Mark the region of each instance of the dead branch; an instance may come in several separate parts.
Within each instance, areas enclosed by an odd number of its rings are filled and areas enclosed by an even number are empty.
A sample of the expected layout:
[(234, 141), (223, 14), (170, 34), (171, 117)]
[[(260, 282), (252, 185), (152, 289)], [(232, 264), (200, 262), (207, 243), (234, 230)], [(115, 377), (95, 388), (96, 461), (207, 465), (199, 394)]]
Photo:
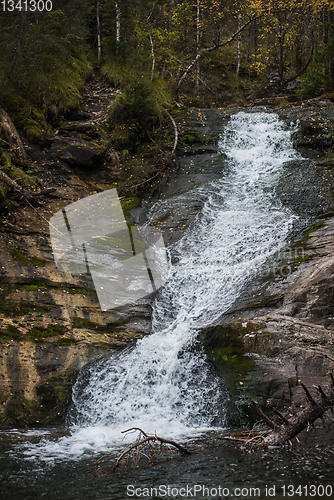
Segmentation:
[(287, 424), (288, 423), (289, 423), (288, 419), (278, 410), (273, 406), (270, 406), (271, 408), (281, 420), (282, 421)]
[(49, 188), (42, 190), (33, 192), (25, 190), (25, 189), (20, 186), (17, 182), (12, 179), (0, 169), (0, 181), (2, 182), (12, 189), (17, 193), (27, 200), (30, 200), (37, 197), (44, 195), (46, 195), (55, 191), (56, 191), (56, 188)]
[(316, 405), (316, 403), (308, 390), (305, 385), (301, 382), (300, 383), (300, 384), (302, 387), (310, 404)]
[(133, 428), (130, 428), (126, 430), (122, 431), (122, 435), (123, 434), (133, 431), (138, 431), (143, 435), (146, 437), (148, 436), (141, 428), (135, 427), (131, 427)]
[(174, 129), (175, 136), (174, 140), (174, 144), (173, 149), (171, 155), (174, 155), (177, 145), (178, 141), (178, 131), (177, 126), (175, 121), (169, 112), (165, 109), (165, 111), (168, 117), (171, 121), (173, 125)]
[(276, 426), (275, 423), (270, 420), (263, 412), (256, 401), (252, 401), (252, 403), (256, 411), (261, 418), (271, 429), (276, 430)]
[[(274, 424), (275, 428), (272, 427), (273, 422), (264, 414), (257, 404), (254, 404), (256, 411), (263, 421), (273, 429), (258, 443), (266, 446), (271, 445), (275, 446), (284, 444), (289, 442), (300, 433), (303, 429), (309, 429), (314, 422), (319, 418), (322, 418), (326, 411), (334, 408), (334, 381), (333, 374), (329, 372), (330, 382), (324, 389), (319, 386), (316, 387), (318, 394), (312, 396), (307, 388), (302, 383), (301, 385), (305, 392), (308, 402), (306, 406), (295, 415), (288, 419), (279, 413), (281, 420), (283, 416), (284, 423), (281, 425)], [(276, 414), (278, 414), (274, 409)]]
[[(124, 458), (135, 457), (138, 459), (139, 454), (149, 458), (143, 451), (144, 445), (154, 443), (160, 446), (158, 452), (161, 452), (161, 445), (165, 446), (165, 450), (169, 450), (168, 446), (172, 446), (179, 450), (182, 453), (190, 455), (192, 453), (177, 442), (154, 435), (149, 435), (139, 428), (134, 427), (121, 432), (126, 433), (133, 431), (138, 431), (139, 434), (136, 440), (132, 443), (128, 445), (117, 455), (109, 455), (99, 460), (99, 463), (111, 460), (115, 460), (114, 464), (110, 466), (103, 466), (98, 468), (95, 472), (96, 474), (104, 470), (111, 469), (113, 473), (121, 465)], [(151, 457), (158, 456), (157, 450), (151, 449)]]

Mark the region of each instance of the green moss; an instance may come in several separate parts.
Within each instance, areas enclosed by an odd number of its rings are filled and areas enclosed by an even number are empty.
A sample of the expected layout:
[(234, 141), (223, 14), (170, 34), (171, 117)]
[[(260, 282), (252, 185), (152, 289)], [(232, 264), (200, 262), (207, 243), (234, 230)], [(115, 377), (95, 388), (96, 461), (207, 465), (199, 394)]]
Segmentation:
[(261, 323), (248, 322), (246, 327), (243, 327), (241, 323), (225, 324), (207, 328), (203, 330), (204, 340), (204, 349), (208, 356), (229, 379), (233, 387), (243, 377), (254, 367), (253, 361), (244, 355), (245, 353), (242, 338), (245, 334), (257, 331), (263, 327)]
[(39, 342), (43, 342), (45, 338), (51, 337), (54, 336), (63, 335), (68, 329), (66, 326), (62, 325), (49, 324), (47, 327), (34, 327), (30, 329), (28, 333), (28, 337), (30, 341)]
[(132, 198), (123, 199), (121, 203), (123, 211), (125, 216), (129, 216), (131, 210), (140, 206), (141, 204), (141, 199), (137, 197), (130, 197)]
[(304, 235), (301, 241), (302, 242), (306, 242), (309, 238), (310, 235), (317, 230), (323, 228), (325, 224), (325, 222), (324, 221), (320, 221), (313, 225), (307, 230), (304, 233)]
[(8, 326), (4, 329), (0, 329), (0, 342), (11, 340), (18, 341), (22, 340), (23, 336), (23, 335), (19, 329), (12, 325), (6, 325)]
[(67, 347), (72, 345), (72, 344), (76, 343), (76, 340), (67, 337), (63, 337), (59, 339), (58, 339), (56, 343), (56, 345), (61, 346), (67, 346)]
[(46, 283), (42, 280), (40, 279), (36, 279), (38, 280), (34, 280), (33, 284), (27, 284), (23, 286), (24, 289), (28, 291), (36, 291), (40, 289), (46, 289), (47, 287)]
[(8, 317), (12, 315), (17, 316), (22, 316), (28, 313), (33, 312), (48, 312), (49, 308), (45, 306), (39, 306), (34, 303), (26, 301), (21, 301), (20, 303), (16, 303), (12, 301), (7, 300), (3, 301), (0, 300), (0, 313), (1, 313)]
[(183, 135), (180, 137), (180, 141), (186, 144), (191, 146), (197, 144), (204, 143), (203, 138), (201, 134), (197, 132), (190, 132), (192, 133), (187, 133)]
[(5, 95), (5, 105), (11, 118), (16, 126), (24, 132), (26, 136), (32, 143), (43, 144), (47, 138), (51, 136), (51, 128), (47, 123), (44, 115), (36, 106), (32, 104), (26, 96), (24, 98), (16, 93), (10, 93)]
[(254, 345), (247, 345), (247, 352), (254, 352), (258, 347), (257, 343), (260, 342), (264, 352), (269, 349), (267, 343), (271, 344), (273, 338), (263, 329), (266, 325), (252, 321), (248, 321), (247, 324), (239, 322), (224, 324), (204, 329), (202, 333), (205, 351), (208, 357), (217, 367), (221, 373), (229, 391), (233, 398), (230, 402), (231, 408), (230, 420), (231, 425), (248, 425), (252, 414), (250, 408), (252, 400), (257, 400), (259, 404), (263, 404), (267, 395), (268, 389), (268, 382), (262, 373), (254, 371), (255, 364), (249, 357), (245, 355), (246, 351), (244, 345), (243, 338), (246, 334), (251, 335), (257, 332), (256, 337), (254, 337)]
[(16, 260), (19, 262), (24, 265), (28, 265), (30, 264), (36, 267), (44, 267), (46, 263), (46, 261), (36, 257), (26, 257), (22, 251), (18, 249), (14, 249), (10, 251), (11, 256)]

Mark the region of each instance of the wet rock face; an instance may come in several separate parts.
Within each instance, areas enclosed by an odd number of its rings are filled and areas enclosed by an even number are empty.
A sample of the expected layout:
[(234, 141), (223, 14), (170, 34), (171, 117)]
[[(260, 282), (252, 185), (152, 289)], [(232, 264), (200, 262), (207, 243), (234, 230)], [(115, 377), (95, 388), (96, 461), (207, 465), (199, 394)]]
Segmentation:
[(317, 99), (309, 101), (306, 105), (300, 106), (296, 106), (285, 109), (283, 108), (279, 110), (280, 116), (286, 120), (290, 120), (298, 125), (298, 130), (294, 133), (293, 138), (295, 146), (304, 150), (318, 150), (323, 151), (333, 147), (334, 125), (334, 117), (333, 106), (330, 101), (323, 102)]
[(0, 427), (51, 424), (61, 420), (71, 401), (71, 389), (77, 373), (86, 364), (110, 355), (149, 332), (151, 327), (151, 312), (150, 297), (143, 299), (134, 305), (130, 304), (121, 308), (105, 312), (101, 311), (94, 287), (87, 277), (64, 275), (56, 269), (48, 236), (42, 229), (34, 231), (16, 227), (13, 232), (3, 233), (0, 242), (1, 281), (0, 288)]
[(230, 379), (231, 389), (234, 394), (241, 414), (247, 413), (252, 398), (266, 406), (268, 402), (278, 407), (290, 407), (290, 411), (305, 404), (305, 394), (299, 382), (301, 381), (311, 390), (314, 384), (324, 386), (328, 381), (327, 373), (334, 369), (334, 308), (333, 293), (334, 271), (333, 245), (334, 239), (334, 218), (326, 221), (323, 226), (308, 235), (308, 252), (312, 252), (313, 259), (297, 268), (287, 280), (283, 280), (280, 286), (282, 300), (280, 306), (250, 311), (236, 311), (234, 316), (243, 316), (239, 320), (226, 323), (204, 330), (204, 345), (209, 356), (222, 372), (231, 373)]

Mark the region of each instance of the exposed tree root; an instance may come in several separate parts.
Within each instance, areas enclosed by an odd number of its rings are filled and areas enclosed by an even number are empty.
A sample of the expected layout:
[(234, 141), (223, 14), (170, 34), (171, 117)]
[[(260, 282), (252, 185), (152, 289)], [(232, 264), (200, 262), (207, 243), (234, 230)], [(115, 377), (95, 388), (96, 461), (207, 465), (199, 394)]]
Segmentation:
[(128, 460), (133, 459), (134, 463), (137, 464), (140, 458), (144, 456), (150, 461), (152, 461), (167, 452), (171, 451), (172, 447), (176, 448), (182, 453), (190, 455), (191, 452), (177, 442), (160, 437), (156, 435), (149, 435), (139, 428), (131, 428), (122, 432), (127, 433), (133, 431), (138, 431), (139, 433), (137, 439), (132, 443), (128, 445), (117, 455), (108, 455), (101, 458), (97, 463), (103, 463), (110, 461), (114, 462), (110, 465), (103, 465), (99, 467), (94, 474), (108, 471), (115, 472), (118, 467), (119, 467)]

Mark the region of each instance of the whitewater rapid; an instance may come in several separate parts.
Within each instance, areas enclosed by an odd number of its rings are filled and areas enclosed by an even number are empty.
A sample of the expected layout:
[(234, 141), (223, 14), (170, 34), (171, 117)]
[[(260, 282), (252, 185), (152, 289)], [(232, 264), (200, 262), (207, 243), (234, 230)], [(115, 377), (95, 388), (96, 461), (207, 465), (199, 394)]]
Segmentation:
[[(230, 308), (247, 285), (259, 274), (259, 270), (286, 244), (297, 216), (283, 206), (275, 194), (275, 186), (286, 162), (299, 156), (291, 144), (291, 132), (274, 113), (242, 113), (232, 116), (225, 127), (218, 144), (219, 152), (227, 157), (228, 168), (224, 170), (220, 179), (202, 185), (192, 190), (191, 197), (205, 199), (204, 207), (182, 238), (170, 250), (170, 267), (168, 281), (158, 293), (153, 306), (153, 325), (151, 334), (138, 341), (135, 346), (92, 366), (81, 373), (73, 390), (73, 410), (69, 427), (70, 435), (54, 440), (45, 438), (36, 445), (27, 445), (26, 456), (75, 458), (85, 453), (106, 450), (124, 441), (123, 430), (132, 427), (140, 427), (148, 433), (157, 433), (165, 437), (182, 438), (225, 425), (228, 395), (223, 382), (207, 361), (198, 339), (199, 329), (215, 323), (222, 314)], [(160, 209), (176, 206), (180, 201), (176, 198), (157, 203), (151, 210), (151, 217)]]

